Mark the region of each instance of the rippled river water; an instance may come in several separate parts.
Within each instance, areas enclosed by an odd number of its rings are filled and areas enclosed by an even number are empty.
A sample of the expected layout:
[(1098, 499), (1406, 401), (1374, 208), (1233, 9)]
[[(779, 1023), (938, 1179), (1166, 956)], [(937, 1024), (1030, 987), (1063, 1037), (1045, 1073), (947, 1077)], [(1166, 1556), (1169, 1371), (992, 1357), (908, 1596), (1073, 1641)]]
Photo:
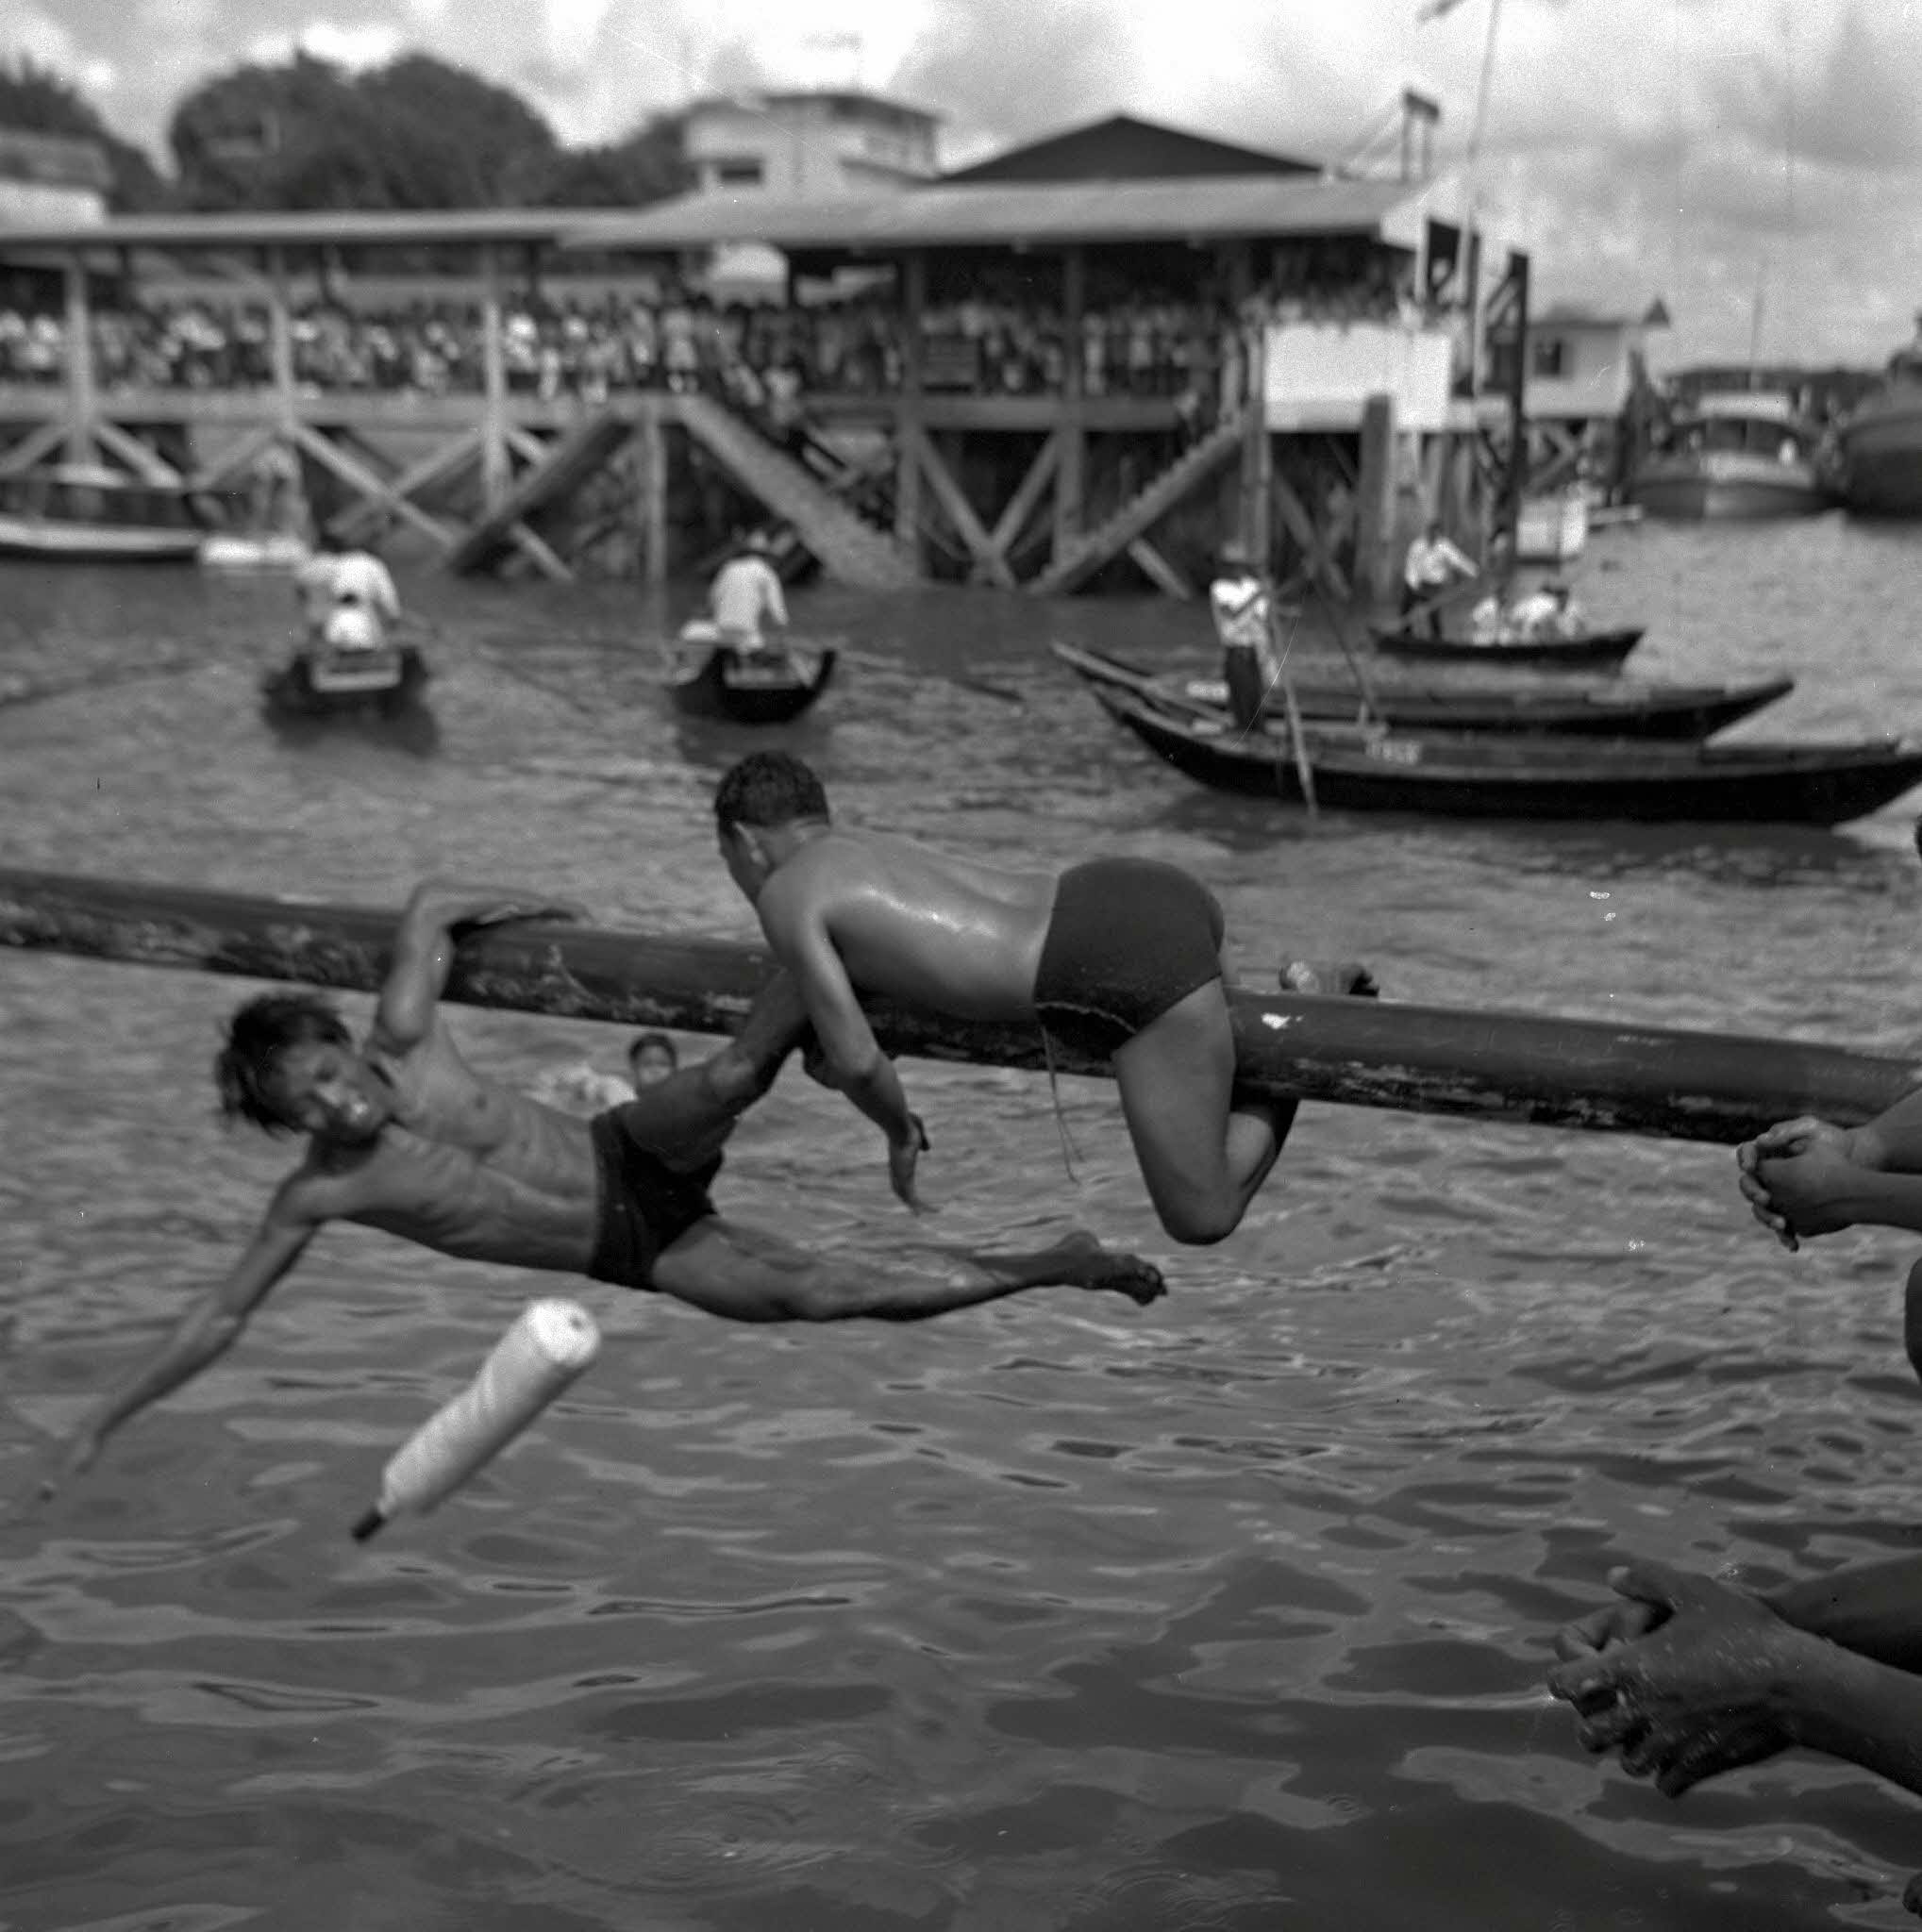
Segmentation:
[[(1917, 1546), (1918, 1391), (1898, 1353), (1899, 1238), (1853, 1233), (1784, 1257), (1746, 1218), (1728, 1150), (1312, 1107), (1242, 1233), (1219, 1250), (1170, 1254), (1144, 1203), (1110, 1087), (1064, 1082), (1074, 1174), (1037, 1078), (914, 1063), (905, 1071), (934, 1134), (939, 1237), (1030, 1240), (1073, 1222), (1164, 1260), (1174, 1291), (1147, 1312), (1045, 1291), (913, 1328), (752, 1329), (591, 1287), (604, 1355), (525, 1443), (437, 1514), (359, 1547), (346, 1537), (393, 1444), (463, 1380), (522, 1302), (564, 1283), (445, 1261), (357, 1229), (328, 1231), (224, 1363), (127, 1429), (94, 1472), (47, 1508), (0, 1519), (0, 1926), (25, 1928), (731, 1932), (1241, 1932), (1279, 1926), (1466, 1932), (1893, 1926), (1922, 1844), (1915, 1803), (1843, 1766), (1792, 1756), (1671, 1803), (1583, 1757), (1541, 1687), (1553, 1626), (1600, 1600), (1611, 1563), (1643, 1553), (1766, 1583)], [(1180, 860), (1222, 895), (1240, 976), (1261, 984), (1293, 953), (1355, 953), (1401, 997), (1826, 1039), (1913, 1053), (1922, 1040), (1911, 801), (1840, 832), (1619, 829), (1301, 817), (1198, 791), (1118, 734), (1041, 648), (1050, 633), (1201, 663), (1204, 617), (1166, 606), (943, 595), (883, 603), (803, 592), (799, 622), (869, 655), (789, 741), (820, 767), (842, 814), (1034, 864), (1114, 849)], [(710, 785), (746, 737), (677, 723), (653, 687), (654, 641), (674, 614), (623, 585), (560, 592), (423, 581), (403, 586), (432, 625), (434, 741), (275, 734), (253, 687), (288, 635), (285, 584), (8, 568), (0, 578), (0, 862), (394, 905), (424, 871), (540, 883), (629, 928), (750, 937), (707, 829)], [(288, 1151), (215, 1126), (207, 1064), (240, 982), (19, 954), (0, 957), (0, 1489), (26, 1490), (53, 1441), (238, 1251)], [(1638, 671), (1687, 677), (1790, 667), (1801, 688), (1742, 737), (1922, 727), (1922, 534), (1823, 521), (1748, 531), (1598, 535), (1579, 574), (1590, 608), (1651, 623)], [(739, 1134), (722, 1203), (804, 1239), (881, 1252), (907, 1238), (871, 1129), (794, 1074)], [(462, 1010), (456, 1025), (476, 1061), (528, 1081), (559, 1058), (618, 1056), (613, 1031)], [(964, 666), (1020, 702), (948, 682)]]

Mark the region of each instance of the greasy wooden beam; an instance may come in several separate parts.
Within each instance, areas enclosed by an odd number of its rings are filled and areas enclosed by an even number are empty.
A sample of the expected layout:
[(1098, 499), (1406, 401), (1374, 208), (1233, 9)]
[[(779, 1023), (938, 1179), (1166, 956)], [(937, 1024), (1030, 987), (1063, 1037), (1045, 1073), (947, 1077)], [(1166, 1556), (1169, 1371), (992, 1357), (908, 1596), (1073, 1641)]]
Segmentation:
[[(1272, 995), (1236, 989), (1232, 997), (1242, 1082), (1251, 1091), (1391, 1109), (1729, 1143), (1801, 1112), (1855, 1124), (1922, 1084), (1922, 1065), (1810, 1042), (1346, 998)], [(396, 914), (390, 910), (0, 869), (0, 945), (371, 992), (386, 974)], [(768, 967), (764, 955), (742, 945), (560, 925), (526, 925), (488, 930), (462, 943), (446, 995), (452, 1001), (563, 1017), (725, 1034), (737, 1027)], [(1040, 1070), (1046, 1060), (1035, 1027), (967, 1024), (877, 1003), (871, 1009), (879, 1041), (891, 1054)], [(1101, 1066), (1060, 1049), (1055, 1061), (1067, 1072), (1101, 1074)]]

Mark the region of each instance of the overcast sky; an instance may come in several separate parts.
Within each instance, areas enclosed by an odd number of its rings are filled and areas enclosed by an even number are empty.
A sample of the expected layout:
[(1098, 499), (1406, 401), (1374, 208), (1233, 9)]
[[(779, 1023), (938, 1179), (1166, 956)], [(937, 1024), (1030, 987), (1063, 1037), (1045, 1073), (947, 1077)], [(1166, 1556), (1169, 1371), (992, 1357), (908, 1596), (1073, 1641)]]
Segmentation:
[(1412, 83), (1442, 100), (1444, 158), (1460, 166), (1469, 151), (1492, 6), (1501, 8), (1476, 177), (1495, 222), (1532, 252), (1537, 303), (1564, 296), (1637, 308), (1662, 293), (1677, 325), (1658, 361), (1747, 357), (1756, 326), (1763, 358), (1881, 362), (1922, 307), (1922, 0), (1457, 0), (1440, 18), (1421, 23), (1423, 0), (12, 0), (0, 13), (0, 50), (30, 53), (77, 80), (121, 132), (163, 157), (166, 119), (184, 91), (243, 57), (281, 57), (298, 40), (315, 53), (361, 63), (417, 47), (522, 91), (570, 142), (610, 138), (706, 89), (855, 83), (911, 99), (944, 114), (952, 159), (1119, 109), (1314, 158), (1343, 156)]

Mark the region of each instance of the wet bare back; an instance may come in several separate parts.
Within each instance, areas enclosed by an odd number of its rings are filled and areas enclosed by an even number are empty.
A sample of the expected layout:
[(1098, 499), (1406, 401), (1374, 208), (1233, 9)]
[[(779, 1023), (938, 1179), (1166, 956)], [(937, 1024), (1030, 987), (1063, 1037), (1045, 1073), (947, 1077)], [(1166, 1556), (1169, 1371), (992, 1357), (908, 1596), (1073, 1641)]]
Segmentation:
[(961, 1019), (1023, 1023), (1034, 1019), (1033, 984), (1054, 904), (1056, 874), (988, 866), (888, 835), (835, 829), (811, 840), (784, 861), (764, 887), (758, 909), (777, 951), (803, 928), (825, 930), (856, 988)]

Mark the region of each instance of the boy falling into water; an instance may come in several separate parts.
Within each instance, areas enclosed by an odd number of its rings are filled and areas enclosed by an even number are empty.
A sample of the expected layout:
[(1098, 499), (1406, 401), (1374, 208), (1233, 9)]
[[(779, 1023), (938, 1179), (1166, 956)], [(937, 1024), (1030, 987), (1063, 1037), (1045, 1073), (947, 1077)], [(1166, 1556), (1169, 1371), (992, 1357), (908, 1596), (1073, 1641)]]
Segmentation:
[(224, 1281), (191, 1308), (165, 1341), (107, 1396), (64, 1457), (64, 1474), (86, 1469), (115, 1428), (216, 1360), (327, 1221), (357, 1221), (459, 1258), (565, 1273), (652, 1291), (733, 1321), (920, 1320), (1045, 1285), (1114, 1291), (1145, 1306), (1163, 1291), (1156, 1269), (1078, 1233), (1037, 1254), (956, 1253), (945, 1266), (918, 1270), (814, 1255), (777, 1236), (718, 1215), (707, 1192), (737, 1119), (766, 1091), (807, 1030), (807, 1016), (791, 980), (777, 974), (757, 999), (739, 1036), (703, 1063), (673, 1072), (593, 1120), (576, 1119), (476, 1073), (459, 1053), (439, 1008), (460, 934), (510, 920), (572, 918), (572, 910), (537, 898), (425, 883), (409, 901), (369, 1038), (358, 1043), (328, 1001), (300, 991), (257, 997), (236, 1011), (215, 1070), (225, 1112), (273, 1132), (307, 1134), (306, 1158), (276, 1190), (260, 1228)]

